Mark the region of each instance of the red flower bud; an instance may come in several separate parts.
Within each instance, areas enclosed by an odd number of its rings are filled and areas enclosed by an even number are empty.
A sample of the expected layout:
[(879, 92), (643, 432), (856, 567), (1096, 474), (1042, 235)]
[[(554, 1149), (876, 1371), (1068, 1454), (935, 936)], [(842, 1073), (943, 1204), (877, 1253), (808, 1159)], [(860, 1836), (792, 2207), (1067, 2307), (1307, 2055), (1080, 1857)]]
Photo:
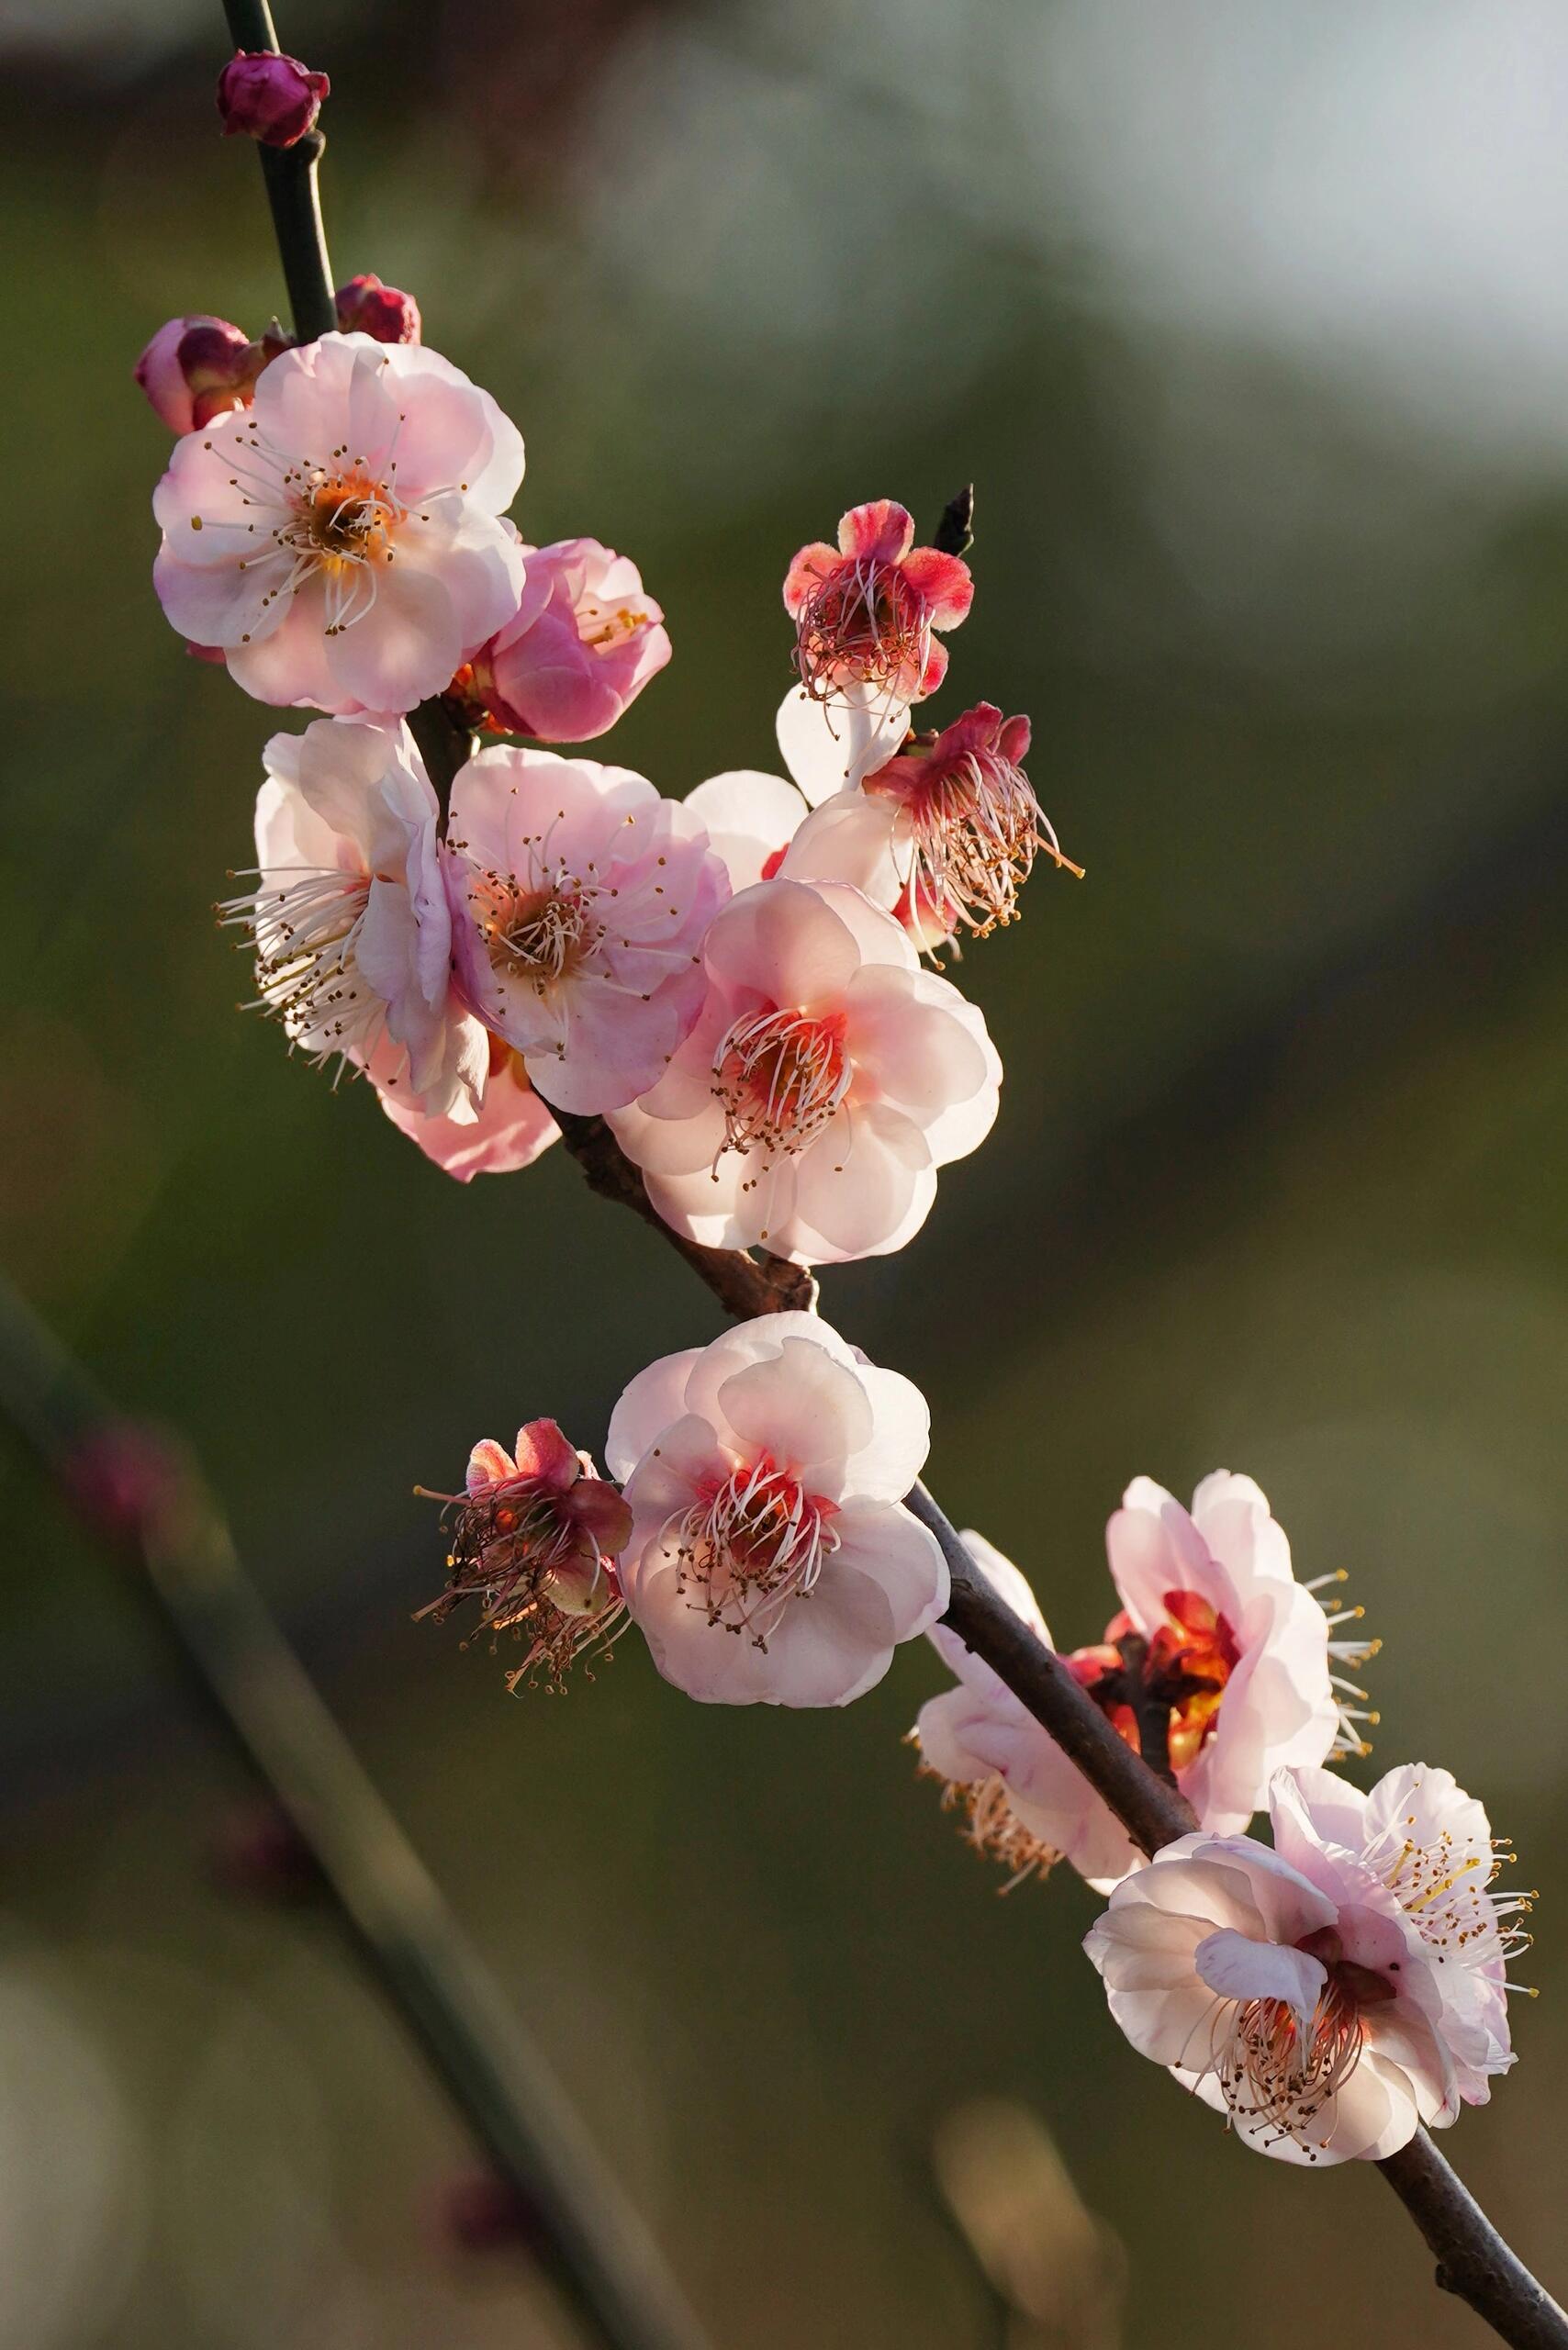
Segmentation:
[(201, 315), (169, 320), (150, 341), (134, 368), (135, 377), (160, 418), (176, 435), (207, 424), (214, 415), (248, 403), (264, 356), (261, 348), (252, 343), (240, 328), (215, 317)]
[(361, 331), (382, 342), (417, 344), (421, 341), (421, 320), (418, 304), (410, 295), (384, 284), (375, 273), (359, 274), (336, 290), (335, 300), (339, 328), (343, 332)]
[(297, 59), (268, 50), (251, 52), (240, 50), (224, 68), (218, 81), (217, 100), (226, 135), (243, 134), (277, 148), (290, 147), (315, 126), (321, 103), (330, 91), (328, 76), (310, 72)]

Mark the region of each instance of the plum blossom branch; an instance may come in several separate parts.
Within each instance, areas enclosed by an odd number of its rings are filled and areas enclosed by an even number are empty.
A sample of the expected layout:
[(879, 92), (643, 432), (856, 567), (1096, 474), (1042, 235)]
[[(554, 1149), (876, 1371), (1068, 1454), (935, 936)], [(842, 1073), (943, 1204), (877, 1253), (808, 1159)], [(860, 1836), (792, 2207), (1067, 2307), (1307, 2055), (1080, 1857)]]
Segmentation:
[[(316, 174), (326, 144), (323, 135), (313, 128), (287, 148), (260, 143), (258, 151), (297, 336), (304, 343), (335, 330), (338, 319)], [(238, 50), (280, 52), (268, 0), (223, 0), (229, 28)]]
[(117, 1413), (73, 1359), (0, 1275), (0, 1411), (104, 1548), (138, 1572), (138, 1583), (192, 1684), (234, 1749), (269, 1789), (318, 1867), (326, 1894), (372, 1977), (527, 2216), (530, 2239), (558, 2288), (608, 2350), (701, 2350), (703, 2338), (647, 2232), (599, 2161), (577, 2117), (481, 1959), (468, 1942), (245, 1573), (220, 1511), (182, 1445)]

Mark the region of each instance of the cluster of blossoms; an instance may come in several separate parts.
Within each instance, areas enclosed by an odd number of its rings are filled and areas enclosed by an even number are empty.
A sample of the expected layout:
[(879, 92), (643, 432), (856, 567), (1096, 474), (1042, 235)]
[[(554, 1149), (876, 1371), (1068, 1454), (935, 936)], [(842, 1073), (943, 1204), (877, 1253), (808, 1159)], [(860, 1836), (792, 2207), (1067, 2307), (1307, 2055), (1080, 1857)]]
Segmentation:
[[(157, 590), (171, 623), (261, 702), (320, 714), (268, 743), (255, 818), (256, 886), (221, 909), (252, 947), (260, 1001), (306, 1058), (364, 1076), (395, 1125), (458, 1180), (524, 1168), (577, 1119), (600, 1117), (680, 1239), (816, 1266), (901, 1249), (932, 1212), (938, 1168), (975, 1150), (997, 1116), (1001, 1068), (984, 1022), (940, 961), (1013, 920), (1037, 854), (1067, 865), (1025, 773), (1030, 722), (984, 701), (926, 731), (912, 716), (942, 683), (974, 586), (960, 554), (917, 544), (909, 512), (885, 499), (857, 508), (787, 570), (796, 676), (775, 730), (786, 775), (732, 769), (674, 799), (628, 769), (559, 751), (602, 736), (671, 656), (662, 616), (632, 562), (589, 538), (531, 546), (508, 515), (524, 476), (522, 438), (491, 397), (422, 342), (417, 306), (372, 277), (341, 289), (338, 330), (303, 347), (206, 318), (172, 320), (147, 348), (137, 376), (178, 441), (157, 494)], [(1064, 1859), (1109, 1903), (1087, 1942), (1126, 2032), (1266, 2152), (1305, 2163), (1383, 2154), (1474, 2101), (1510, 2062), (1506, 1969), (1518, 1935), (1484, 1811), (1443, 1771), (1396, 1769), (1364, 1796), (1324, 1766), (1365, 1751), (1366, 1695), (1350, 1676), (1376, 1650), (1294, 1575), (1287, 1539), (1251, 1479), (1216, 1472), (1186, 1508), (1146, 1477), (1131, 1483), (1106, 1532), (1118, 1608), (1101, 1640), (1061, 1660), (1117, 1732), (1188, 1799), (1199, 1829), (1150, 1861), (1014, 1691), (943, 1622), (951, 1596), (944, 1550), (908, 1505), (931, 1441), (927, 1406), (910, 1381), (870, 1363), (814, 1311), (773, 1313), (640, 1371), (611, 1416), (603, 1477), (547, 1418), (475, 1447), (448, 1516), (447, 1589), (423, 1613), (442, 1619), (473, 1601), (481, 1628), (525, 1644), (512, 1679), (554, 1686), (634, 1624), (664, 1679), (704, 1703), (843, 1707), (879, 1682), (899, 1646), (929, 1635), (955, 1683), (922, 1708), (913, 1739), (976, 1845), (1019, 1880)], [(310, 129), (326, 84), (288, 60), (238, 58), (226, 77), (225, 123), (281, 145)], [(1047, 1646), (1046, 1620), (1022, 1573), (975, 1533), (967, 1545), (999, 1605)], [(472, 747), (440, 792), (420, 752), (431, 710), (449, 732), (530, 738)], [(1273, 1848), (1246, 1832), (1266, 1805)]]

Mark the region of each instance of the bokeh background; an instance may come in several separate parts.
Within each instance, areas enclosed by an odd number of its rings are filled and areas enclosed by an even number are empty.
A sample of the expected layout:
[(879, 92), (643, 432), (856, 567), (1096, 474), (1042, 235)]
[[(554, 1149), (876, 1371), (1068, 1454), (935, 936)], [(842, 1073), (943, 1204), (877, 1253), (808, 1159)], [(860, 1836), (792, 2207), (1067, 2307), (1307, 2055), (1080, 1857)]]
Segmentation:
[[(1528, 2255), (1558, 2262), (1567, 1908), (1563, 1407), (1568, 1404), (1568, 17), (1553, 0), (465, 0), (280, 5), (280, 33), (333, 81), (324, 192), (336, 274), (374, 268), (423, 303), (427, 337), (495, 391), (528, 441), (525, 534), (591, 532), (636, 555), (678, 647), (614, 740), (616, 756), (678, 793), (718, 767), (772, 765), (771, 717), (789, 677), (782, 568), (864, 496), (896, 495), (928, 519), (971, 476), (979, 486), (975, 615), (955, 643), (947, 715), (981, 696), (1033, 716), (1031, 767), (1083, 885), (1042, 870), (1017, 927), (966, 959), (1008, 1070), (991, 1145), (945, 1176), (926, 1231), (902, 1257), (831, 1274), (827, 1309), (926, 1387), (936, 1426), (932, 1480), (1029, 1572), (1064, 1642), (1096, 1637), (1109, 1611), (1103, 1523), (1132, 1473), (1182, 1489), (1219, 1462), (1252, 1472), (1312, 1574), (1344, 1565), (1386, 1649), (1375, 1667), (1381, 1761), (1451, 1764), (1523, 1852), (1544, 1897), (1518, 2071), (1447, 2148)], [(714, 1309), (641, 1226), (589, 1198), (560, 1156), (464, 1191), (429, 1167), (367, 1094), (291, 1063), (209, 912), (248, 836), (268, 720), (218, 673), (188, 661), (158, 614), (148, 499), (167, 442), (129, 376), (166, 316), (209, 308), (256, 331), (282, 297), (253, 158), (216, 135), (217, 0), (7, 0), (0, 196), (9, 231), (5, 823), (0, 830), (0, 1256), (126, 1404), (182, 1426), (224, 1493), (243, 1551), (436, 1875), (553, 2057), (722, 2344), (988, 2345), (1001, 2319), (932, 2187), (931, 2147), (955, 2106), (1015, 2099), (1057, 2147), (1081, 2200), (1127, 2247), (1125, 2316), (1111, 2289), (1019, 2344), (1456, 2345), (1477, 2322), (1432, 2293), (1417, 2239), (1379, 2181), (1359, 2169), (1304, 2178), (1250, 2158), (1131, 2055), (1077, 1950), (1093, 1908), (1067, 1874), (998, 1899), (899, 1740), (941, 1670), (923, 1648), (843, 1717), (699, 1709), (663, 1687), (633, 1640), (566, 1700), (508, 1700), (498, 1661), (411, 1612), (439, 1587), (442, 1541), (414, 1480), (457, 1474), (470, 1439), (548, 1411), (596, 1447), (623, 1380), (655, 1353), (704, 1339)], [(0, 1450), (0, 2350), (494, 2350), (568, 2341), (521, 2258), (464, 2255), (441, 2240), (440, 2184), (465, 2157), (461, 2133), (323, 1921), (214, 1885), (210, 1846), (241, 1789), (188, 1711), (135, 1597), (85, 1546), (9, 1448)], [(980, 2173), (1005, 2192), (1014, 2142), (999, 2120)]]

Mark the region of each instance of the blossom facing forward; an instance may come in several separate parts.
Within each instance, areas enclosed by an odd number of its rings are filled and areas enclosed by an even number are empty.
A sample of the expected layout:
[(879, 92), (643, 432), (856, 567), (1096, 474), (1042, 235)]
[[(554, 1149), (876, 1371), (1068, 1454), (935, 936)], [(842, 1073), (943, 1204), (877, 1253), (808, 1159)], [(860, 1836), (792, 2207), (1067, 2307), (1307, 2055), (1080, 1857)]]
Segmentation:
[(947, 652), (933, 633), (960, 624), (972, 605), (973, 581), (963, 559), (931, 547), (915, 548), (913, 519), (902, 506), (883, 498), (852, 509), (841, 518), (836, 546), (816, 542), (800, 549), (788, 570), (783, 602), (797, 629), (795, 662), (806, 695), (828, 702), (857, 688), (904, 704), (924, 699), (939, 687), (947, 666)]
[(244, 928), (254, 946), (260, 1005), (281, 1020), (292, 1042), (319, 1065), (335, 1059), (376, 1073), (381, 1087), (394, 1087), (424, 1115), (471, 1122), (488, 1066), (484, 1028), (456, 1002), (451, 979), (452, 924), (436, 848), (437, 802), (412, 738), (404, 723), (321, 719), (299, 735), (276, 734), (264, 750), (266, 775), (256, 805), (257, 889), (219, 909), (226, 923)]
[(454, 916), (454, 948), (459, 985), (480, 1018), (523, 1056), (531, 1081), (548, 1102), (587, 1114), (622, 1106), (661, 1077), (700, 1013), (705, 987), (699, 949), (712, 917), (728, 894), (727, 878), (698, 820), (631, 771), (537, 751), (496, 746), (467, 761), (454, 782), (444, 867)]
[(526, 575), (520, 606), (472, 662), (472, 688), (494, 727), (551, 743), (580, 743), (606, 733), (670, 658), (671, 646), (660, 607), (645, 594), (635, 564), (586, 537), (524, 550)]
[(462, 1494), (426, 1494), (442, 1502), (452, 1528), (447, 1592), (418, 1613), (442, 1622), (468, 1597), (478, 1600), (480, 1626), (496, 1633), (510, 1629), (530, 1642), (523, 1662), (507, 1677), (510, 1687), (542, 1671), (557, 1687), (586, 1648), (604, 1641), (625, 1611), (614, 1561), (632, 1533), (632, 1513), (613, 1486), (598, 1478), (590, 1456), (574, 1449), (554, 1420), (538, 1418), (521, 1428), (511, 1453), (493, 1439), (483, 1439), (471, 1449)]
[(1244, 1837), (1183, 1836), (1118, 1887), (1084, 1945), (1105, 1983), (1111, 2011), (1134, 2045), (1226, 2115), (1240, 2138), (1257, 2150), (1299, 2165), (1384, 2158), (1407, 2143), (1419, 2124), (1448, 2125), (1462, 2102), (1485, 2102), (1491, 2076), (1512, 2063), (1504, 2000), (1506, 1959), (1519, 1939), (1509, 1923), (1517, 1904), (1491, 1891), (1495, 1861), (1484, 1812), (1444, 1773), (1413, 1765), (1391, 1773), (1366, 1796), (1323, 1770), (1280, 1771), (1270, 1790), (1274, 1851)]
[(627, 1387), (612, 1416), (605, 1453), (611, 1474), (622, 1479), (633, 1525), (619, 1567), (628, 1606), (664, 1677), (702, 1702), (823, 1707), (846, 1704), (882, 1679), (896, 1646), (927, 1629), (948, 1604), (948, 1573), (937, 1541), (902, 1505), (929, 1449), (929, 1415), (920, 1393), (902, 1375), (869, 1365), (816, 1315), (785, 1312), (766, 1315), (647, 1368)]
[(153, 580), (169, 621), (192, 642), (221, 648), (236, 681), (261, 700), (338, 711), (404, 712), (437, 691), (516, 609), (523, 588), (524, 562), (513, 527), (501, 519), (523, 476), (522, 441), (491, 397), (439, 354), (418, 343), (389, 344), (361, 334), (331, 334), (276, 357), (256, 381), (252, 404), (182, 437), (153, 500), (162, 539)]
[(838, 1261), (896, 1250), (921, 1227), (935, 1197), (937, 1168), (975, 1149), (996, 1117), (1001, 1067), (981, 1016), (947, 981), (920, 968), (916, 951), (897, 923), (852, 888), (775, 878), (741, 892), (713, 921), (701, 949), (707, 992), (692, 1031), (655, 1085), (610, 1121), (625, 1152), (643, 1169), (650, 1200), (676, 1231), (709, 1246), (763, 1246), (801, 1264)]

